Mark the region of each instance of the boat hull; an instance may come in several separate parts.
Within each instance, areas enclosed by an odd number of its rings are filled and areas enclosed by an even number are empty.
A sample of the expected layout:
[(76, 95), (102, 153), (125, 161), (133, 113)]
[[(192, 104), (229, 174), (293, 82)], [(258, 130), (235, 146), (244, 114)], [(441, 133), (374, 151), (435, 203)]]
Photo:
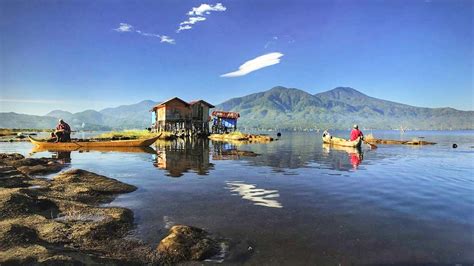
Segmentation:
[(324, 143), (337, 146), (345, 147), (360, 148), (362, 143), (362, 139), (360, 137), (353, 141), (348, 140), (336, 137), (331, 136), (328, 134), (322, 137), (323, 143)]
[(81, 148), (107, 147), (147, 147), (154, 143), (159, 137), (159, 136), (147, 139), (123, 140), (99, 141), (82, 141), (60, 142), (48, 142), (43, 140), (39, 140), (29, 136), (31, 143), (38, 147), (55, 149), (53, 148), (69, 149), (73, 150)]
[(147, 147), (139, 146), (137, 147), (133, 146), (129, 147), (76, 147), (72, 148), (64, 147), (46, 147), (34, 146), (31, 151), (31, 153), (46, 152), (44, 151), (51, 152), (69, 152), (73, 151), (82, 152), (88, 152), (92, 151), (103, 152), (109, 152), (132, 153), (143, 153), (156, 154), (157, 152), (153, 148), (146, 146)]

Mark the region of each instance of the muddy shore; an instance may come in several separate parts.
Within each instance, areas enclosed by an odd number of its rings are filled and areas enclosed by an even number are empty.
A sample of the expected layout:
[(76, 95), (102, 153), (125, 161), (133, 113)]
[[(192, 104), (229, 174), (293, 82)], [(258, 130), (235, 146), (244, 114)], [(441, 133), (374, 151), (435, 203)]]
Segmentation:
[[(119, 207), (101, 207), (102, 204), (111, 202), (118, 194), (136, 191), (137, 187), (104, 176), (80, 169), (66, 169), (67, 166), (53, 159), (43, 158), (36, 159), (26, 158), (19, 154), (0, 154), (0, 265), (19, 264), (25, 265), (48, 264), (74, 265), (103, 263), (111, 265), (136, 264), (162, 265), (173, 264), (186, 261), (207, 259), (219, 253), (219, 243), (208, 233), (201, 229), (184, 225), (176, 225), (171, 228), (168, 236), (163, 239), (157, 247), (152, 247), (128, 236), (129, 231), (134, 227), (133, 211)], [(41, 178), (41, 175), (61, 172), (51, 179)]]

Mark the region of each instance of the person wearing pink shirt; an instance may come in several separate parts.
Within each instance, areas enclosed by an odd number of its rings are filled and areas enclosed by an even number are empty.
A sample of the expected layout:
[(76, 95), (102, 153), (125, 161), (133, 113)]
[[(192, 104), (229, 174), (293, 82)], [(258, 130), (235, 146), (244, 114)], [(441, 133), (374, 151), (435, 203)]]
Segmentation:
[(350, 134), (350, 140), (353, 141), (360, 137), (363, 138), (363, 132), (358, 129), (358, 125), (356, 123), (353, 127), (353, 128)]

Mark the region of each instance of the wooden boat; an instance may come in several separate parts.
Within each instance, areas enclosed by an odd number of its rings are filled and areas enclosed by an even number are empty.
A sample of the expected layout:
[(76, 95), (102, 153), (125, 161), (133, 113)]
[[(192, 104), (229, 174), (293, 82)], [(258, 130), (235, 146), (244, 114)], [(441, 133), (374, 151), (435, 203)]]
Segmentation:
[(360, 137), (353, 141), (348, 140), (336, 137), (331, 136), (328, 132), (325, 131), (322, 137), (323, 143), (340, 146), (347, 147), (361, 148), (362, 140)]
[(29, 139), (35, 146), (54, 149), (59, 147), (64, 148), (69, 148), (72, 150), (80, 148), (103, 147), (147, 147), (154, 143), (160, 136), (160, 135), (152, 138), (146, 139), (121, 140), (96, 141), (92, 140), (75, 141), (67, 142), (49, 142), (46, 140), (42, 140), (36, 139), (30, 136), (29, 135)]
[(71, 151), (80, 152), (88, 152), (92, 151), (103, 152), (109, 152), (132, 153), (142, 153), (157, 154), (156, 150), (148, 146), (143, 146), (135, 147), (137, 146), (125, 147), (72, 147), (74, 148), (68, 147), (52, 147), (54, 148), (39, 146), (34, 146), (31, 151), (31, 153), (48, 152), (73, 152)]

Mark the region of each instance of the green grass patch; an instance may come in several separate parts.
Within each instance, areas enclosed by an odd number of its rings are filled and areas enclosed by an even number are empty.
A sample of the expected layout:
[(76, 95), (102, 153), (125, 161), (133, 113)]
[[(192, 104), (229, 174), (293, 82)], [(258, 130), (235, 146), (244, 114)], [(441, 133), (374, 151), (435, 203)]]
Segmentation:
[(160, 133), (152, 133), (147, 130), (125, 130), (123, 131), (113, 131), (105, 133), (103, 133), (95, 137), (96, 138), (123, 138), (142, 139), (151, 138), (156, 136)]

